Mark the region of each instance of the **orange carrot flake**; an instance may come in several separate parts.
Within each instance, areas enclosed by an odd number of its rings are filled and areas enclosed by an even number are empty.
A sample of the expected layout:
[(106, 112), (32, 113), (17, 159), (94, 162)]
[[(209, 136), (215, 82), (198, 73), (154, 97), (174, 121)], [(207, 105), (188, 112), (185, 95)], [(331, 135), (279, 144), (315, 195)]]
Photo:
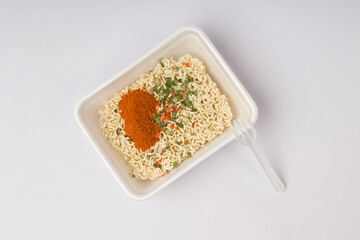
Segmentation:
[(191, 66), (190, 65), (190, 63), (186, 62), (185, 65), (187, 67)]

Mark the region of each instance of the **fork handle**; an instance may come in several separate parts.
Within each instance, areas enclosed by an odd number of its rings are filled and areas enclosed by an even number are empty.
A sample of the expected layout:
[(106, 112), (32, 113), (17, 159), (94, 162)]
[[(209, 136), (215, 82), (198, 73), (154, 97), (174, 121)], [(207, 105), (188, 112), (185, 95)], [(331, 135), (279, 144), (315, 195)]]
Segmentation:
[(249, 144), (250, 147), (254, 153), (267, 176), (273, 186), (276, 191), (280, 193), (284, 191), (285, 190), (285, 186), (284, 184), (276, 173), (272, 167), (261, 152), (255, 145), (256, 144)]

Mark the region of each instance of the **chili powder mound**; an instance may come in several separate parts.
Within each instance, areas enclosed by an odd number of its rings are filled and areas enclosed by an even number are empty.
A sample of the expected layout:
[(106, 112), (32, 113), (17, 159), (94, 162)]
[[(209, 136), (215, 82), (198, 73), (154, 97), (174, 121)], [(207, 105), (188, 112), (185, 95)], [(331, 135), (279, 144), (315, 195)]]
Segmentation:
[(145, 151), (155, 144), (159, 140), (160, 132), (160, 128), (150, 119), (154, 118), (154, 113), (156, 113), (156, 106), (158, 102), (154, 96), (148, 92), (143, 90), (137, 89), (139, 90), (132, 90), (126, 93), (119, 102), (117, 107), (119, 108), (121, 117), (125, 120), (125, 126), (124, 130), (129, 137), (134, 141), (135, 147), (139, 150)]

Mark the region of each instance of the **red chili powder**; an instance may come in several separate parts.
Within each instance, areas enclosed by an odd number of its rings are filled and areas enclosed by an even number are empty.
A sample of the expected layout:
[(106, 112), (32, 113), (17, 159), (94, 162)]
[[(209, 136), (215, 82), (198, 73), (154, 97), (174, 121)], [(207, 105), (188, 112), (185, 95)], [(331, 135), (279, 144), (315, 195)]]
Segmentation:
[(150, 120), (154, 118), (154, 113), (156, 113), (156, 106), (158, 102), (154, 96), (148, 92), (143, 90), (137, 89), (139, 90), (132, 90), (125, 94), (120, 101), (118, 105), (120, 112), (121, 117), (125, 120), (125, 126), (124, 130), (129, 137), (134, 141), (135, 147), (139, 150), (145, 151), (155, 144), (159, 140), (160, 132), (160, 128)]

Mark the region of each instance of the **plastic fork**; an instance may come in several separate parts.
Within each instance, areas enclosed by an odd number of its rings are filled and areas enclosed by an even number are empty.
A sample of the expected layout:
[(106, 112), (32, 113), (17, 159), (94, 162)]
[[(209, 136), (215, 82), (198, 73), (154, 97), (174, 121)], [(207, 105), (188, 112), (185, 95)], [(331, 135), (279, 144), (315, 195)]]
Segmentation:
[(255, 139), (257, 134), (256, 130), (251, 123), (244, 118), (240, 117), (231, 122), (230, 126), (233, 131), (235, 135), (237, 140), (242, 144), (247, 145), (251, 148), (258, 160), (262, 168), (276, 191), (280, 193), (285, 190), (285, 186), (270, 164), (265, 158), (261, 151), (256, 147), (255, 143)]

